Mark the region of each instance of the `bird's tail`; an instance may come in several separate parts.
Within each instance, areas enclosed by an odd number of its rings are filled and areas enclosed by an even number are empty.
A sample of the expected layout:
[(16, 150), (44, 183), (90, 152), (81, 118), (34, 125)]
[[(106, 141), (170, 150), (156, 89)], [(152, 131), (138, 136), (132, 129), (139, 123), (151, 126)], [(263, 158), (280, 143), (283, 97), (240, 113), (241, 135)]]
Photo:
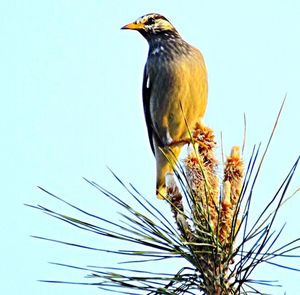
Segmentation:
[(165, 199), (167, 195), (166, 182), (166, 175), (169, 173), (173, 173), (180, 151), (181, 148), (178, 146), (166, 149), (161, 149), (163, 148), (156, 147), (155, 153), (156, 161), (157, 178), (156, 187), (156, 192), (157, 198), (161, 199)]

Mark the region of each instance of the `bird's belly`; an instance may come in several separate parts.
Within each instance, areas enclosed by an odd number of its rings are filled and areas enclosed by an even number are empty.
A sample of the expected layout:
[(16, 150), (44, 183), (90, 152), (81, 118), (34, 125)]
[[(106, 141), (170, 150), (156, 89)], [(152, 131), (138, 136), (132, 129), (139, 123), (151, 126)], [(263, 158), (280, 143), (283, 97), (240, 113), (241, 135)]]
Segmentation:
[(179, 141), (187, 138), (189, 131), (193, 130), (196, 123), (198, 121), (203, 117), (206, 106), (206, 100), (205, 95), (201, 95), (200, 89), (197, 94), (191, 93), (190, 89), (177, 89), (177, 91), (173, 90), (168, 91), (163, 97), (161, 92), (160, 95), (160, 99), (151, 99), (150, 110), (155, 133), (159, 136), (160, 140), (165, 146), (175, 141)]
[(152, 79), (152, 84), (150, 102), (150, 114), (153, 125), (154, 133), (158, 136), (160, 141), (163, 145), (167, 145), (174, 141), (179, 141), (187, 138), (189, 131), (192, 131), (195, 125), (204, 115), (207, 102), (207, 78), (206, 69), (203, 61), (200, 57), (196, 58), (193, 55), (189, 57), (183, 56), (174, 63), (168, 65), (161, 63), (157, 71), (150, 71), (150, 79)]

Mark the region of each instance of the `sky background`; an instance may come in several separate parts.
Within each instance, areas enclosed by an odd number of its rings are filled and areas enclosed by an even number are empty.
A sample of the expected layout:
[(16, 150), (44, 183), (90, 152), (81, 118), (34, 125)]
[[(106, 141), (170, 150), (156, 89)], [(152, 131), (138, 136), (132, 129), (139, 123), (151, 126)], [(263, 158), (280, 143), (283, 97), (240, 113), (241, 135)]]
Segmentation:
[[(169, 215), (168, 206), (154, 198), (155, 162), (149, 146), (143, 115), (141, 92), (142, 74), (148, 48), (145, 40), (137, 32), (121, 31), (120, 27), (148, 12), (158, 12), (166, 16), (188, 42), (201, 49), (206, 61), (209, 74), (209, 102), (205, 119), (206, 123), (215, 130), (218, 140), (222, 131), (225, 154), (229, 153), (232, 146), (243, 142), (243, 113), (247, 118), (247, 139), (245, 157), (246, 162), (254, 144), (261, 142), (265, 146), (283, 98), (287, 93), (287, 101), (255, 192), (255, 205), (257, 210), (271, 198), (295, 161), (300, 151), (299, 129), (300, 125), (300, 2), (296, 0), (206, 1), (96, 1), (36, 0), (18, 1), (0, 1), (0, 86), (1, 104), (0, 113), (1, 151), (0, 156), (2, 197), (0, 254), (1, 294), (109, 294), (92, 287), (50, 285), (37, 282), (38, 279), (84, 280), (85, 274), (47, 264), (53, 261), (85, 266), (93, 264), (111, 266), (115, 261), (107, 256), (33, 239), (29, 235), (39, 235), (102, 247), (112, 247), (109, 241), (83, 233), (25, 206), (24, 203), (39, 204), (65, 212), (69, 210), (36, 188), (41, 186), (83, 208), (101, 216), (115, 216), (116, 208), (81, 178), (86, 177), (127, 198), (107, 168), (111, 168), (125, 183), (131, 183)], [(299, 237), (299, 194), (284, 206), (278, 221), (278, 227), (286, 222), (283, 241)], [(299, 274), (265, 267), (256, 276), (271, 274), (271, 279), (279, 279), (285, 287), (273, 290), (274, 294), (295, 294), (300, 292)], [(287, 194), (292, 194), (300, 185), (300, 174), (298, 170)], [(299, 267), (300, 261), (293, 260), (290, 264)]]

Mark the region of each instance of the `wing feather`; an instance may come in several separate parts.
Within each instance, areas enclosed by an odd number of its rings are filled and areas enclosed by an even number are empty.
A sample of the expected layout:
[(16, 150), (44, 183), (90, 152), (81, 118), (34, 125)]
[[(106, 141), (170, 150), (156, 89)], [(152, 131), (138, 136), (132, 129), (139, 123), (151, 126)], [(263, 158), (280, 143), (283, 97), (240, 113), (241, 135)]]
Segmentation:
[(149, 76), (147, 72), (147, 64), (146, 64), (144, 69), (143, 84), (142, 90), (143, 102), (144, 112), (148, 134), (150, 145), (153, 153), (155, 154), (155, 152), (153, 140), (153, 123), (151, 118), (150, 109), (151, 86), (151, 81)]

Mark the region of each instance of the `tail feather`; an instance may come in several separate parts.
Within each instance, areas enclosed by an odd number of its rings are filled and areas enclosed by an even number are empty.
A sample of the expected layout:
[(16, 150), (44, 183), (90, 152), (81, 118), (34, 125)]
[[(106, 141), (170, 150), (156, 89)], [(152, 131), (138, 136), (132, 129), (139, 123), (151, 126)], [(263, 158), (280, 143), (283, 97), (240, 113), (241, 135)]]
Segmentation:
[(168, 149), (164, 148), (160, 148), (156, 146), (155, 148), (156, 166), (157, 175), (156, 188), (156, 192), (157, 198), (161, 199), (165, 199), (167, 195), (167, 190), (166, 186), (165, 179), (167, 173), (173, 173), (181, 148), (177, 146), (177, 147), (168, 148)]

